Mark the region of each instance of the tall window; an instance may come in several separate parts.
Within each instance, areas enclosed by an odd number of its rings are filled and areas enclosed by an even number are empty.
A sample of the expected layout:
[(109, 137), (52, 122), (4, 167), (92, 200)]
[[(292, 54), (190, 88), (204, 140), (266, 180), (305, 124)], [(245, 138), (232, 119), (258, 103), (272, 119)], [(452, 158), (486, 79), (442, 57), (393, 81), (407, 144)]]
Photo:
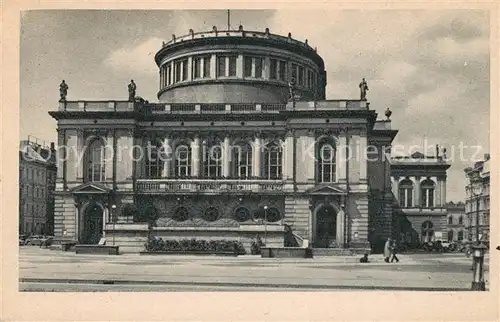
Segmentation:
[(158, 140), (151, 143), (148, 147), (146, 153), (146, 177), (149, 179), (157, 179), (162, 177), (163, 164), (162, 159), (162, 142)]
[(88, 150), (88, 154), (87, 173), (86, 180), (93, 182), (105, 181), (105, 148), (103, 142), (99, 139), (95, 139), (90, 143)]
[(256, 57), (255, 59), (254, 57), (255, 67), (255, 73), (254, 77), (257, 78), (262, 78), (263, 74), (263, 58), (261, 57)]
[(222, 149), (220, 140), (210, 139), (205, 142), (204, 147), (204, 176), (208, 178), (216, 178), (222, 176)]
[(182, 65), (180, 61), (176, 61), (174, 67), (175, 78), (175, 82), (179, 82), (181, 79), (181, 71)]
[(167, 85), (171, 85), (172, 83), (172, 79), (171, 75), (172, 67), (170, 63), (167, 66)]
[(298, 84), (301, 86), (305, 85), (304, 84), (304, 68), (303, 66), (299, 66), (298, 75)]
[(336, 182), (336, 151), (334, 142), (331, 140), (324, 140), (319, 142), (317, 151), (318, 169), (318, 176), (319, 182)]
[(235, 56), (230, 56), (228, 60), (229, 60), (229, 64), (228, 75), (229, 76), (231, 77), (236, 76), (236, 65), (237, 57)]
[(308, 76), (307, 85), (309, 88), (313, 88), (313, 72), (310, 70), (308, 70), (307, 73)]
[(283, 81), (287, 79), (286, 62), (284, 61), (279, 61), (279, 80)]
[(401, 207), (408, 208), (413, 206), (413, 185), (412, 181), (408, 179), (403, 179), (399, 184), (399, 202)]
[(425, 221), (422, 225), (422, 231), (421, 229), (422, 238), (422, 242), (428, 242), (432, 241), (434, 233), (433, 227), (433, 223), (430, 221)]
[(202, 59), (204, 59), (200, 57), (197, 57), (193, 58), (193, 79), (201, 78), (202, 76), (202, 69), (201, 71)]
[(209, 78), (210, 76), (210, 70), (211, 66), (210, 65), (211, 57), (209, 56), (203, 58), (203, 72), (204, 70), (203, 77), (205, 78)]
[(278, 66), (277, 61), (276, 59), (270, 59), (270, 79), (277, 79), (277, 70)]
[(191, 149), (190, 145), (186, 143), (181, 143), (176, 146), (175, 152), (174, 150), (175, 156), (175, 176), (180, 177), (187, 177), (191, 176), (191, 160), (192, 156)]
[(217, 77), (222, 77), (226, 76), (226, 56), (218, 56), (217, 59)]
[(434, 182), (429, 179), (425, 179), (421, 184), (421, 203), (422, 207), (427, 208), (435, 207), (434, 206)]
[(183, 71), (182, 76), (182, 80), (185, 81), (188, 79), (188, 60), (186, 59), (181, 62), (182, 64), (182, 69)]
[(458, 238), (456, 238), (460, 241), (462, 241), (464, 238), (464, 231), (459, 231), (458, 234)]
[(282, 175), (282, 148), (279, 142), (271, 142), (266, 146), (264, 156), (265, 157), (264, 168), (265, 178), (270, 180), (277, 179), (281, 179)]
[(463, 225), (463, 218), (464, 217), (460, 216), (458, 221), (459, 225)]
[(454, 235), (453, 231), (449, 230), (451, 231), (448, 231), (447, 238), (448, 236), (448, 242), (452, 242), (454, 237)]
[(251, 146), (247, 143), (241, 143), (236, 145), (233, 151), (233, 156), (234, 156), (233, 160), (235, 167), (234, 172), (236, 177), (243, 178), (250, 178), (252, 175), (252, 150)]
[(292, 73), (291, 75), (293, 79), (294, 79), (296, 83), (297, 81), (297, 67), (299, 67), (295, 64), (292, 64), (291, 67), (291, 73)]
[(244, 77), (251, 77), (252, 75), (252, 57), (246, 56), (244, 58)]
[(448, 218), (448, 224), (451, 225), (453, 224), (453, 217), (451, 216), (449, 217)]

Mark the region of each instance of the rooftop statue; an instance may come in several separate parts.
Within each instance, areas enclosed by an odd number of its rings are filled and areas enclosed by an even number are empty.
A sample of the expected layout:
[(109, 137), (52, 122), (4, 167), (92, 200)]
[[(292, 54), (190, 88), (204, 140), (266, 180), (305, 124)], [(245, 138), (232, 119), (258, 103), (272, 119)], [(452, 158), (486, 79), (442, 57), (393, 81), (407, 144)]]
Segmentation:
[(361, 100), (364, 101), (366, 101), (366, 96), (367, 92), (369, 89), (366, 81), (365, 78), (362, 78), (362, 82), (359, 84)]
[(128, 86), (129, 97), (129, 101), (134, 101), (134, 99), (136, 95), (136, 85), (132, 79), (130, 83)]
[(289, 90), (289, 98), (290, 100), (294, 100), (295, 96), (294, 92), (295, 88), (295, 79), (292, 77), (288, 84)]
[(66, 85), (65, 80), (62, 80), (62, 81), (60, 85), (60, 102), (65, 102), (66, 100), (67, 92), (69, 88), (67, 84)]

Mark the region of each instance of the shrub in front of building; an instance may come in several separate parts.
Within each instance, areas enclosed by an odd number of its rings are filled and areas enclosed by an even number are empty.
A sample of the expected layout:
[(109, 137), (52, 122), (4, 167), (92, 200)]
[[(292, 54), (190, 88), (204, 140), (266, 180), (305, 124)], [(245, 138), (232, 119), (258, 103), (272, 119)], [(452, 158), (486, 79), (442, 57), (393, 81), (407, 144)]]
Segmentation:
[(192, 252), (199, 253), (233, 253), (237, 255), (245, 255), (246, 253), (244, 246), (240, 241), (218, 240), (209, 240), (211, 241), (193, 239), (173, 240), (164, 240), (160, 237), (151, 237), (145, 245), (146, 252), (171, 252), (188, 253)]

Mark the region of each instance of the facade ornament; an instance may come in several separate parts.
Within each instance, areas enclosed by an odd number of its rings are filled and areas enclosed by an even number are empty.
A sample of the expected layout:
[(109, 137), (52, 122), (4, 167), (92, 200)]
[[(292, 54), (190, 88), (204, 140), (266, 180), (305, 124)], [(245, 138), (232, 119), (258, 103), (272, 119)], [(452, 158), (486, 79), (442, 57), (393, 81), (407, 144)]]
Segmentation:
[(172, 34), (172, 41), (175, 42), (176, 41), (176, 37), (175, 34)]
[(265, 28), (265, 34), (267, 37), (270, 33), (270, 32), (269, 28)]
[[(291, 100), (295, 103), (295, 81), (294, 77), (292, 77), (288, 84), (289, 90), (289, 100)], [(295, 108), (295, 104), (294, 105)]]
[(366, 96), (367, 92), (369, 89), (366, 81), (365, 78), (362, 78), (362, 80), (360, 84), (359, 83), (360, 93), (360, 98), (362, 101), (366, 101)]
[(134, 99), (136, 95), (136, 91), (137, 87), (133, 80), (132, 79), (128, 86), (129, 98), (128, 100), (132, 102)]
[(67, 93), (69, 88), (67, 84), (66, 85), (65, 80), (62, 80), (61, 84), (60, 85), (60, 102), (64, 102), (66, 101)]
[(392, 112), (388, 107), (385, 112), (385, 116), (387, 117), (387, 121), (389, 121), (392, 114)]
[(243, 30), (243, 26), (241, 25), (239, 25), (238, 31), (242, 32)]
[(194, 31), (195, 30), (191, 29), (189, 30), (189, 34), (190, 34), (193, 39), (194, 37)]
[(292, 35), (289, 31), (288, 36), (288, 38), (291, 39)]

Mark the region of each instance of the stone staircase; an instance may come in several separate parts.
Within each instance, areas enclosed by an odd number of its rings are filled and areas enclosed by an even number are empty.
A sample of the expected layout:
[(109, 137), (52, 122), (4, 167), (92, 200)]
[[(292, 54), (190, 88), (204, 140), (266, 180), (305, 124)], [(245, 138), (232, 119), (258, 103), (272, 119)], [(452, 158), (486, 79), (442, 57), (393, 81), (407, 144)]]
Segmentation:
[(285, 197), (285, 213), (284, 224), (290, 227), (293, 233), (294, 234), (303, 239), (307, 239), (308, 235), (310, 210), (309, 207), (309, 200), (305, 198), (303, 199), (298, 199), (291, 197)]

